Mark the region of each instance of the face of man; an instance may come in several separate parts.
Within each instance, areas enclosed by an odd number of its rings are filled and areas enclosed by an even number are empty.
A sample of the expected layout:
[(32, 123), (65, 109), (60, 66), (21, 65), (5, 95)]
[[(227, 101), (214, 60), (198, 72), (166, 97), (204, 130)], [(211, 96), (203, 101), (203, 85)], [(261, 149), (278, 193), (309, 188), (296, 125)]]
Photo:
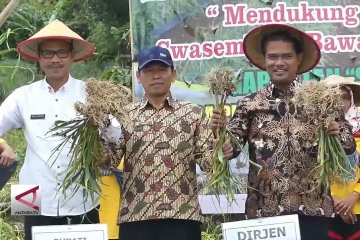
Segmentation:
[(45, 74), (46, 78), (51, 81), (61, 81), (68, 79), (70, 71), (71, 65), (73, 62), (73, 55), (71, 49), (71, 43), (65, 41), (57, 40), (52, 40), (41, 43), (39, 51), (39, 64), (41, 69)]
[(266, 70), (270, 76), (272, 83), (280, 87), (284, 87), (285, 88), (289, 86), (295, 78), (297, 73), (298, 67), (302, 60), (302, 53), (297, 54), (291, 42), (287, 42), (280, 40), (274, 40), (267, 43), (265, 47), (265, 66)]
[(175, 81), (176, 77), (176, 71), (167, 65), (159, 61), (151, 62), (138, 72), (137, 75), (139, 81), (142, 85), (144, 89), (147, 96), (150, 97), (156, 97), (154, 98), (162, 97), (168, 94), (170, 90), (171, 83)]

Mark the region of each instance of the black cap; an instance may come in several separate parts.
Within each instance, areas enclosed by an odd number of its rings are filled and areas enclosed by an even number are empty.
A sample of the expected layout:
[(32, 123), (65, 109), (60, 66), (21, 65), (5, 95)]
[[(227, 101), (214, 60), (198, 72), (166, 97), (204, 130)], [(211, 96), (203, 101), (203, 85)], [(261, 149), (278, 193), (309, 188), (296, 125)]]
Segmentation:
[(168, 49), (157, 46), (155, 46), (140, 53), (138, 57), (138, 69), (141, 70), (149, 63), (155, 61), (159, 61), (165, 64), (170, 67), (174, 66), (173, 65), (173, 61), (170, 53)]

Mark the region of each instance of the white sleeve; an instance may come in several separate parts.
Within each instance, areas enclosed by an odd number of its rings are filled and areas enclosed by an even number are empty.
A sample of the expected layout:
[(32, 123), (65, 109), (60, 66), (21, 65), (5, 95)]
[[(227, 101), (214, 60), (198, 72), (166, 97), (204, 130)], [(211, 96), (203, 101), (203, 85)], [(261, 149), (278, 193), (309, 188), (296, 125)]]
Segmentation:
[(103, 140), (108, 141), (106, 142), (114, 143), (118, 142), (122, 135), (123, 134), (121, 125), (117, 119), (114, 116), (110, 115), (109, 116), (110, 125), (105, 129), (101, 131), (100, 136)]
[(0, 106), (0, 136), (2, 136), (8, 131), (15, 128), (22, 128), (24, 124), (22, 119), (21, 114), (19, 107), (18, 102), (21, 97), (25, 97), (26, 96), (21, 96), (21, 92), (18, 88), (15, 91), (8, 96)]

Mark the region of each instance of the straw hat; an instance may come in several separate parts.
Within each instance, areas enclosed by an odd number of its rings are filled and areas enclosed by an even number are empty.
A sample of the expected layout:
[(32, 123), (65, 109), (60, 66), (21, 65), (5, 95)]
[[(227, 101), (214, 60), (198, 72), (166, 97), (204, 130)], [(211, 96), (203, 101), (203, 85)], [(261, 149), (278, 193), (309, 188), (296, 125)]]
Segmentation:
[(320, 59), (321, 54), (318, 46), (314, 39), (305, 33), (291, 26), (282, 24), (269, 24), (257, 27), (251, 30), (245, 37), (243, 43), (244, 52), (249, 61), (260, 69), (265, 70), (265, 58), (262, 52), (261, 44), (262, 40), (265, 36), (278, 31), (285, 31), (298, 40), (303, 46), (303, 56), (302, 61), (298, 68), (298, 74), (306, 72), (310, 70), (316, 66)]
[(39, 61), (38, 44), (47, 40), (59, 40), (72, 41), (73, 44), (74, 62), (84, 60), (90, 57), (94, 54), (94, 45), (86, 41), (81, 37), (65, 25), (65, 24), (58, 20), (54, 20), (34, 35), (28, 39), (21, 42), (17, 45), (17, 49), (22, 57), (28, 60), (35, 61)]
[(354, 77), (344, 77), (336, 75), (331, 75), (329, 76), (323, 80), (323, 82), (330, 86), (348, 86), (351, 90), (353, 94), (354, 102), (355, 106), (360, 106), (360, 83), (356, 82)]

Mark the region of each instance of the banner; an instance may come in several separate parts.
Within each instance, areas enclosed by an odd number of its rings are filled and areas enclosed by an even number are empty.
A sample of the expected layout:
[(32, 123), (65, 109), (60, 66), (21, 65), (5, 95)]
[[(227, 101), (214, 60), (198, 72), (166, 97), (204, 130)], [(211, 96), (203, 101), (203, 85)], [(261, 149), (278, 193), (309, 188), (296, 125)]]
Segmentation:
[[(205, 76), (212, 67), (230, 67), (234, 69), (240, 80), (235, 97), (229, 99), (230, 103), (235, 103), (240, 97), (255, 91), (268, 84), (270, 80), (268, 74), (250, 65), (244, 55), (242, 43), (245, 34), (251, 29), (259, 25), (271, 23), (280, 23), (291, 24), (305, 31), (315, 39), (322, 51), (321, 61), (315, 69), (301, 76), (303, 80), (317, 78), (322, 79), (331, 74), (339, 74), (345, 76), (353, 76), (360, 80), (360, 33), (359, 18), (360, 8), (358, 0), (324, 0), (302, 1), (293, 0), (281, 1), (250, 0), (246, 1), (216, 0), (184, 0), (180, 1), (148, 0), (131, 0), (131, 26), (134, 69), (136, 70), (136, 56), (140, 51), (156, 45), (168, 48), (173, 57), (178, 74), (178, 78), (172, 89), (174, 95), (180, 99), (185, 99), (204, 106), (209, 114), (212, 110), (211, 105), (214, 101), (209, 92), (205, 81)], [(135, 98), (140, 98), (143, 92), (134, 75), (134, 88)], [(236, 107), (230, 105), (228, 115), (232, 114)]]

